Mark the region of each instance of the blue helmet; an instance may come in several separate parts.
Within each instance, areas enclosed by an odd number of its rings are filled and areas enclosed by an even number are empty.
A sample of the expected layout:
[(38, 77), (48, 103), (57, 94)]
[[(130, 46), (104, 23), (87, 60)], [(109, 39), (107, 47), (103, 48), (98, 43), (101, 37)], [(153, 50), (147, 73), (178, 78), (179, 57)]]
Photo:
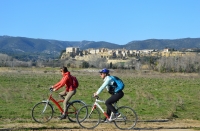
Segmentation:
[(104, 73), (108, 74), (109, 72), (109, 70), (105, 68), (101, 70), (100, 69), (99, 73)]

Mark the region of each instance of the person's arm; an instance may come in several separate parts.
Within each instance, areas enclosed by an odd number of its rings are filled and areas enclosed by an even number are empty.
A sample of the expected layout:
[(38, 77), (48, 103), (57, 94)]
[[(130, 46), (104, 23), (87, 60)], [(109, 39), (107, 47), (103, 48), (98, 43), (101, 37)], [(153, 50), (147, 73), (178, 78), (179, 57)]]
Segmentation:
[(100, 94), (107, 85), (109, 85), (109, 84), (112, 80), (108, 75), (106, 79), (104, 82), (101, 86), (97, 91), (95, 94), (95, 96)]
[(64, 76), (60, 81), (53, 86), (51, 87), (54, 88), (54, 92), (55, 91), (64, 86), (69, 78), (68, 76)]

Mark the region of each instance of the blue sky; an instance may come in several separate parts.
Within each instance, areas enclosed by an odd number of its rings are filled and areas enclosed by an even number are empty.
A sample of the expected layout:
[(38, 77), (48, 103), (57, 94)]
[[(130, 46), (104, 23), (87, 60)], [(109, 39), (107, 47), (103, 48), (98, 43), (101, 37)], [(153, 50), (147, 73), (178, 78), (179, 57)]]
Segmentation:
[(80, 41), (84, 40), (93, 41), (104, 41), (122, 45), (135, 40), (158, 39), (165, 39), (194, 38), (200, 38), (200, 0), (0, 0), (0, 36), (4, 35), (46, 39), (52, 39), (64, 41)]

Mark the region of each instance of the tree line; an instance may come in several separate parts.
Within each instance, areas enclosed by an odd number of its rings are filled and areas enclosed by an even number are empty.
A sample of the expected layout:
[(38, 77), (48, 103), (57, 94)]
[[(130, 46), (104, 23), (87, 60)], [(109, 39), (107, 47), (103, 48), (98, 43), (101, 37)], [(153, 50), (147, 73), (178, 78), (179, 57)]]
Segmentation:
[(117, 69), (121, 69), (146, 70), (152, 70), (160, 72), (180, 72), (191, 73), (196, 72), (197, 74), (200, 70), (200, 57), (198, 54), (195, 56), (187, 56), (181, 57), (177, 56), (169, 57), (156, 57), (148, 56), (137, 58), (132, 58), (127, 62), (112, 63), (108, 63), (106, 58), (99, 58), (95, 57), (95, 56), (88, 61), (83, 61), (85, 60), (78, 61), (72, 58), (65, 59), (65, 60), (56, 59), (48, 58), (50, 59), (22, 61), (13, 58), (5, 54), (0, 54), (0, 67), (52, 67), (59, 67), (64, 65), (68, 67), (75, 68), (104, 68)]

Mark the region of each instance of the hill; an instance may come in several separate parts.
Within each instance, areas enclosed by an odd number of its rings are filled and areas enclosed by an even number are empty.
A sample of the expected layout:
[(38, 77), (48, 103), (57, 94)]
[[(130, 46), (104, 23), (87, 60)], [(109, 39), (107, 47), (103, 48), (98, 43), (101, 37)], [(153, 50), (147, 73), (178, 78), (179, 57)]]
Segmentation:
[(185, 48), (200, 48), (200, 38), (187, 38), (170, 40), (168, 39), (152, 39), (140, 41), (132, 41), (124, 45), (118, 45), (114, 43), (111, 43), (103, 41), (97, 41), (99, 42), (91, 41), (63, 41), (47, 39), (39, 39), (23, 37), (1, 36), (0, 37), (0, 53), (4, 53), (14, 57), (15, 58), (27, 60), (32, 59), (41, 59), (58, 58), (62, 51), (66, 49), (66, 47), (78, 47), (82, 50), (90, 48), (101, 48), (116, 49), (120, 49), (122, 48), (130, 50), (154, 49), (156, 49), (160, 50), (166, 48), (166, 47), (171, 48), (178, 50)]
[(166, 39), (152, 39), (140, 41), (134, 41), (130, 42), (127, 44), (125, 46), (126, 49), (135, 49), (139, 50), (146, 49), (156, 49), (160, 50), (166, 48), (172, 48), (178, 50), (192, 48), (200, 48), (200, 38), (185, 38), (181, 39), (176, 39), (172, 40)]

